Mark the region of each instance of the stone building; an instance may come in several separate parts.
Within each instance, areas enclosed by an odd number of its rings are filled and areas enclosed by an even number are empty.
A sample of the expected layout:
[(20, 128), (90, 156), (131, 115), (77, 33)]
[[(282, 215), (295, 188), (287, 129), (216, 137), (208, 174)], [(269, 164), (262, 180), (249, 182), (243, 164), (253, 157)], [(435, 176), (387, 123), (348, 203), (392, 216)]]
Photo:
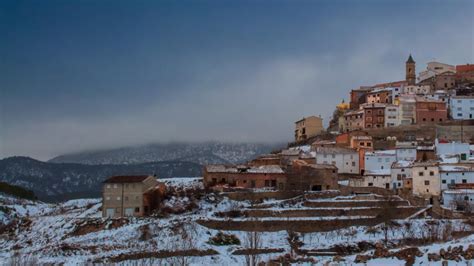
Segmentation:
[(387, 88), (384, 88), (380, 89), (375, 89), (371, 91), (366, 94), (366, 103), (370, 104), (373, 103), (392, 103), (392, 90)]
[(350, 178), (349, 181), (349, 186), (358, 187), (377, 187), (386, 189), (390, 189), (391, 180), (390, 169), (385, 169), (383, 170), (365, 171), (362, 177)]
[(405, 86), (403, 89), (403, 93), (406, 94), (422, 95), (426, 95), (431, 93), (434, 91), (431, 86), (431, 85), (427, 84), (429, 85), (413, 85)]
[(434, 145), (420, 145), (417, 147), (416, 156), (416, 161), (427, 161), (436, 160), (437, 158), (435, 147)]
[(364, 118), (363, 120), (364, 115), (364, 111), (362, 110), (355, 110), (353, 111), (347, 112), (344, 116), (344, 121), (345, 123), (344, 128), (345, 132), (353, 131), (363, 129), (364, 125)]
[(316, 191), (338, 189), (338, 175), (337, 168), (332, 165), (311, 164), (303, 160), (295, 160), (284, 169), (277, 165), (267, 165), (256, 167), (242, 165), (238, 166), (212, 165), (205, 166), (204, 171), (204, 187), (223, 190), (224, 188), (233, 189), (253, 189), (266, 188), (283, 191), (294, 190)]
[(454, 73), (456, 72), (456, 68), (452, 65), (446, 64), (440, 62), (432, 61), (433, 62), (428, 62), (427, 65), (426, 70), (420, 72), (418, 78), (418, 82), (421, 83), (432, 80), (434, 77), (443, 73)]
[(331, 190), (338, 189), (338, 170), (336, 166), (327, 164), (308, 164), (302, 161), (294, 161), (294, 163), (286, 169), (287, 180), (286, 189), (287, 190), (320, 191), (325, 190)]
[(310, 116), (305, 118), (304, 118), (295, 122), (295, 141), (297, 142), (302, 141), (315, 136), (322, 132), (323, 128), (322, 117)]
[(204, 167), (203, 176), (203, 180), (205, 187), (256, 188), (271, 188), (281, 190), (285, 189), (286, 177), (284, 170), (278, 165), (263, 165), (259, 166), (241, 165), (236, 166), (216, 165), (208, 165)]
[(102, 207), (102, 213), (103, 217), (142, 216), (149, 214), (152, 209), (151, 203), (147, 199), (145, 195), (150, 189), (156, 188), (159, 184), (155, 176), (140, 175), (142, 176), (114, 176), (109, 178), (103, 182), (102, 199), (103, 204)]
[(350, 95), (350, 109), (355, 110), (360, 108), (358, 107), (362, 104), (366, 103), (366, 94), (370, 92), (372, 89), (372, 87), (366, 87), (362, 86), (358, 89), (355, 89), (351, 90)]

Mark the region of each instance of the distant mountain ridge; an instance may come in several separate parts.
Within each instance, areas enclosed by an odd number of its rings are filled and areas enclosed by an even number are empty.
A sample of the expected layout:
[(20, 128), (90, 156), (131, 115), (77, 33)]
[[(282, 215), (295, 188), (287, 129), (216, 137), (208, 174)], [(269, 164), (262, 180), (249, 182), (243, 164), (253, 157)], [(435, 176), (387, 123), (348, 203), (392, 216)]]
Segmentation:
[(232, 164), (241, 163), (252, 159), (262, 154), (268, 153), (276, 149), (282, 148), (285, 145), (281, 143), (268, 144), (260, 143), (233, 143), (211, 142), (204, 142), (200, 143), (182, 143), (152, 144), (139, 146), (118, 148), (67, 154), (58, 156), (48, 161), (54, 163), (78, 163), (91, 165), (110, 164), (131, 164), (151, 162), (170, 161), (174, 161), (191, 162), (203, 165), (208, 164)]
[(107, 177), (115, 175), (134, 175), (155, 174), (160, 178), (167, 178), (179, 176), (201, 176), (202, 166), (198, 164), (190, 162), (170, 161), (122, 165), (105, 164), (99, 165), (89, 165), (73, 163), (55, 163), (43, 162), (27, 157), (10, 157), (0, 160), (0, 181), (13, 185), (20, 186), (26, 189), (32, 190), (40, 200), (51, 201), (57, 201), (65, 199), (88, 197), (99, 197), (102, 183)]

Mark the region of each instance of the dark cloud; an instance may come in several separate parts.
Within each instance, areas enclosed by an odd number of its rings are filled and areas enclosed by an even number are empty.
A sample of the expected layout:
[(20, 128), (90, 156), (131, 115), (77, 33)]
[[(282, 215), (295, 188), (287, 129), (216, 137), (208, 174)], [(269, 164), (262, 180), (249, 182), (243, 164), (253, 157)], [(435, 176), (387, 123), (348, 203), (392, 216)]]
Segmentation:
[[(132, 5), (130, 13), (114, 8), (105, 13), (104, 6), (88, 6), (71, 18), (59, 14), (59, 3), (52, 3), (51, 9), (44, 9), (25, 21), (21, 21), (32, 6), (15, 6), (6, 21), (10, 26), (7, 43), (0, 46), (2, 52), (8, 52), (0, 66), (2, 90), (0, 117), (0, 156), (27, 155), (45, 159), (64, 152), (138, 144), (150, 142), (219, 140), (226, 141), (286, 141), (292, 138), (294, 120), (312, 114), (321, 115), (327, 123), (336, 103), (348, 96), (349, 89), (362, 85), (404, 79), (404, 63), (409, 52), (414, 55), (419, 71), (432, 59), (453, 64), (473, 62), (473, 20), (465, 11), (473, 8), (472, 2), (459, 2), (447, 7), (442, 3), (415, 6), (409, 1), (398, 7), (388, 0), (385, 5), (374, 2), (340, 4), (328, 2), (300, 7), (277, 3), (268, 9), (261, 7), (253, 9), (244, 3), (233, 9), (209, 2), (197, 8)], [(47, 15), (52, 15), (45, 22), (40, 19)], [(396, 12), (410, 7), (405, 13)]]

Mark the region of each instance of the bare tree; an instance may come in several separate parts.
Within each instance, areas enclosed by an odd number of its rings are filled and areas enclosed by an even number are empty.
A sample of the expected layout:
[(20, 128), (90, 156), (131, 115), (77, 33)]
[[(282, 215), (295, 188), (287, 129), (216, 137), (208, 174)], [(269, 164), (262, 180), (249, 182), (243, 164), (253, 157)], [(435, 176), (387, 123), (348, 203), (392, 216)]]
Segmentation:
[(255, 217), (250, 220), (251, 221), (254, 228), (250, 231), (246, 232), (245, 245), (248, 251), (247, 255), (245, 256), (246, 264), (248, 266), (255, 266), (258, 264), (259, 258), (258, 251), (261, 247), (261, 232), (257, 231), (255, 227), (258, 221)]
[[(178, 226), (177, 231), (178, 239), (172, 243), (171, 247), (173, 251), (188, 251), (196, 249), (196, 245), (195, 240), (197, 235), (197, 231), (195, 223), (191, 222), (189, 223), (184, 223)], [(175, 265), (189, 265), (189, 257), (184, 255), (180, 256), (170, 257), (170, 264)]]
[(384, 240), (385, 244), (387, 244), (389, 240), (389, 234), (388, 234), (390, 230), (393, 225), (392, 220), (396, 218), (396, 214), (397, 208), (396, 202), (397, 200), (393, 197), (389, 196), (385, 196), (384, 199), (380, 212), (377, 218), (381, 219), (381, 228), (384, 234)]

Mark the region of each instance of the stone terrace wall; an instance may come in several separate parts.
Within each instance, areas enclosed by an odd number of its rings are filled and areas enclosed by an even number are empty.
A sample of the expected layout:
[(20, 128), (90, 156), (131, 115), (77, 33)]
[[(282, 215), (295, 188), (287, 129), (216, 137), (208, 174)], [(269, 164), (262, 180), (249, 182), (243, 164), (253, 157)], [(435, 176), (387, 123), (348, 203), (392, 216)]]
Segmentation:
[(368, 193), (382, 195), (382, 196), (386, 196), (395, 195), (392, 191), (377, 187), (355, 187), (345, 186), (339, 185), (339, 191), (340, 189), (342, 195), (361, 194), (370, 194)]
[[(246, 217), (311, 217), (338, 216), (377, 216), (384, 210), (377, 207), (372, 208), (354, 209), (311, 209), (289, 210), (276, 211), (259, 209), (253, 210), (247, 210), (242, 213)], [(406, 208), (398, 208), (396, 212), (400, 211), (409, 213), (414, 212), (421, 210), (421, 208), (413, 207), (408, 207)]]
[(219, 220), (198, 220), (197, 222), (201, 225), (212, 229), (219, 230), (242, 231), (272, 232), (286, 230), (292, 230), (298, 232), (311, 232), (330, 231), (351, 226), (363, 225), (372, 226), (381, 222), (381, 220), (374, 218), (366, 218), (364, 219), (336, 220), (294, 220), (288, 221), (284, 219), (280, 220), (264, 221), (235, 221), (229, 220), (225, 221)]
[(223, 194), (233, 200), (240, 201), (248, 200), (255, 201), (260, 201), (266, 199), (274, 199), (281, 200), (288, 199), (303, 195), (304, 194), (300, 191), (270, 191), (260, 192), (245, 191), (241, 192), (228, 192)]
[[(340, 201), (334, 200), (336, 201), (307, 201), (302, 204), (306, 207), (318, 208), (317, 207), (321, 208), (326, 207), (328, 208), (333, 207), (383, 207), (387, 205), (387, 202), (382, 200), (378, 201), (375, 200), (371, 201), (360, 200), (356, 201)], [(409, 204), (407, 201), (403, 200), (401, 201), (395, 201), (389, 202), (390, 206), (408, 206)]]

